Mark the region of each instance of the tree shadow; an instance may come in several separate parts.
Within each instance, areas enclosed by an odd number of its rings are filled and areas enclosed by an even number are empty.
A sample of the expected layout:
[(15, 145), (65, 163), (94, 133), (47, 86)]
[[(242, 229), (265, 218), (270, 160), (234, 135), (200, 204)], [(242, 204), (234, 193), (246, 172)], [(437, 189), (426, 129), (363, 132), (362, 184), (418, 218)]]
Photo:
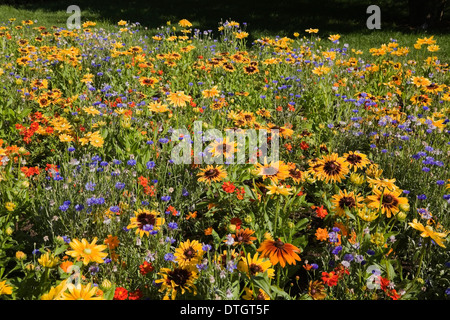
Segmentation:
[[(93, 1), (83, 0), (78, 0), (70, 3), (78, 5), (82, 11), (88, 11), (96, 14), (106, 21), (114, 24), (121, 20), (136, 22), (149, 28), (156, 28), (163, 25), (168, 21), (176, 22), (184, 18), (194, 23), (194, 27), (204, 30), (217, 30), (218, 22), (229, 19), (239, 22), (246, 22), (250, 31), (257, 31), (266, 32), (273, 35), (300, 32), (308, 28), (319, 28), (322, 33), (345, 33), (367, 32), (366, 22), (370, 14), (366, 14), (367, 6), (377, 4), (381, 10), (382, 30), (409, 32), (417, 30), (408, 26), (408, 0), (391, 1), (387, 0), (376, 1), (370, 0), (355, 1), (351, 0), (266, 0), (254, 1), (230, 0), (222, 2), (207, 0), (196, 0), (188, 1), (184, 0), (156, 1), (132, 0), (127, 2), (104, 0)], [(65, 11), (69, 5), (67, 1), (55, 0), (46, 1), (42, 0), (3, 0), (19, 9), (51, 11)], [(438, 29), (432, 32), (448, 32), (450, 24), (447, 13)]]

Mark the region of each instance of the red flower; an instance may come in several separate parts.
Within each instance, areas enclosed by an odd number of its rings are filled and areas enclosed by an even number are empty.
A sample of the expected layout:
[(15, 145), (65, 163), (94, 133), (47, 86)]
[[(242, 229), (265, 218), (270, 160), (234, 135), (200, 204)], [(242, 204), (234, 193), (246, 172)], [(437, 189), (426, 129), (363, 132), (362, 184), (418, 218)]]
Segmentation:
[(307, 150), (309, 147), (309, 145), (305, 142), (303, 140), (300, 144), (301, 149), (303, 150)]
[(328, 273), (326, 272), (322, 272), (322, 281), (329, 286), (336, 286), (338, 282), (339, 276), (332, 271), (333, 272)]
[(137, 291), (131, 292), (130, 291), (129, 295), (128, 299), (131, 300), (138, 300), (142, 298), (143, 296), (143, 295), (140, 289), (135, 290)]
[(236, 229), (240, 229), (240, 228), (242, 224), (242, 220), (236, 217), (234, 219), (233, 217), (230, 221), (230, 224), (232, 224), (236, 226)]
[(233, 193), (234, 192), (236, 188), (233, 184), (232, 182), (225, 182), (224, 184), (223, 182), (222, 188), (225, 192), (229, 193)]
[(154, 267), (153, 267), (152, 263), (150, 263), (146, 261), (144, 261), (144, 263), (139, 266), (140, 272), (143, 275), (145, 275), (150, 272), (154, 271)]
[(315, 211), (316, 211), (317, 216), (322, 219), (326, 217), (328, 213), (326, 209), (324, 209), (323, 205), (320, 207), (316, 207)]
[(116, 287), (113, 300), (126, 300), (128, 297), (128, 293), (127, 289), (126, 289), (122, 287)]

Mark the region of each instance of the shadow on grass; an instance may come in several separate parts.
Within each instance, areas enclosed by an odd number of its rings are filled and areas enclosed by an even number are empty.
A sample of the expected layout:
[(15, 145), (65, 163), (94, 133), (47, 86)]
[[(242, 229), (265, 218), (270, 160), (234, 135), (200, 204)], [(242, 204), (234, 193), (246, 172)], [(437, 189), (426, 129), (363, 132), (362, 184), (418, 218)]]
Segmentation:
[[(7, 4), (20, 9), (30, 10), (57, 11), (65, 11), (70, 4), (78, 5), (82, 11), (88, 11), (100, 17), (106, 22), (115, 24), (121, 19), (133, 22), (138, 22), (146, 27), (153, 28), (165, 25), (166, 21), (176, 22), (183, 18), (187, 19), (203, 30), (217, 30), (218, 22), (229, 19), (241, 22), (247, 22), (249, 29), (253, 32), (265, 32), (273, 35), (300, 32), (310, 27), (319, 28), (321, 32), (330, 33), (344, 33), (367, 32), (366, 21), (369, 16), (366, 12), (367, 7), (372, 4), (378, 5), (381, 9), (381, 17), (382, 29), (395, 31), (408, 32), (415, 31), (408, 26), (408, 0), (391, 1), (387, 0), (376, 1), (372, 0), (334, 0), (262, 0), (258, 1), (230, 0), (221, 2), (208, 0), (163, 0), (155, 1), (133, 0), (124, 2), (120, 1), (100, 0), (74, 0), (70, 2), (58, 0), (2, 0)], [(450, 20), (447, 13), (439, 28), (432, 31), (436, 33), (449, 33)]]

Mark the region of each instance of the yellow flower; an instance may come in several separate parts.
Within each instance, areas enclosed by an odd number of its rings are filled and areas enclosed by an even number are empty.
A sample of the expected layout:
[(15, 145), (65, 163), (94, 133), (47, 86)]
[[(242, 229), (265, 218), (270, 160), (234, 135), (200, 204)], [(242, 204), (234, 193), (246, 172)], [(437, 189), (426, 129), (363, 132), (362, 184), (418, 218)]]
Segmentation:
[(385, 242), (384, 235), (381, 233), (376, 233), (372, 235), (371, 234), (371, 239), (370, 241), (376, 245), (381, 247)]
[(20, 260), (24, 260), (28, 257), (27, 256), (24, 252), (20, 251), (17, 251), (15, 255), (16, 257), (16, 259)]
[(189, 95), (185, 95), (184, 92), (185, 91), (177, 91), (177, 92), (169, 94), (168, 99), (170, 103), (177, 107), (182, 107), (186, 106), (186, 102), (190, 101), (191, 97)]
[(6, 210), (11, 212), (15, 210), (14, 209), (16, 208), (16, 205), (12, 202), (7, 202), (5, 205)]
[(444, 248), (446, 248), (443, 242), (445, 242), (444, 241), (448, 234), (448, 232), (438, 232), (434, 231), (432, 227), (428, 225), (426, 226), (425, 226), (416, 220), (418, 219), (414, 219), (413, 222), (408, 223), (411, 227), (422, 232), (420, 235), (424, 238), (429, 237), (435, 241), (438, 245)]
[(272, 194), (279, 195), (283, 195), (288, 196), (286, 195), (291, 195), (292, 188), (288, 188), (282, 185), (277, 185), (273, 184), (269, 186), (265, 186), (265, 188), (269, 190), (267, 193), (267, 194), (272, 195)]
[(101, 292), (98, 287), (93, 286), (93, 284), (89, 283), (85, 285), (80, 283), (77, 285), (71, 284), (67, 284), (68, 292), (64, 292), (62, 296), (61, 300), (104, 300), (103, 294), (98, 295)]
[(69, 243), (70, 246), (73, 250), (66, 251), (66, 254), (71, 256), (74, 258), (79, 258), (83, 260), (83, 264), (86, 265), (91, 261), (99, 263), (104, 263), (103, 258), (107, 257), (107, 253), (101, 252), (108, 247), (105, 245), (96, 245), (97, 237), (95, 237), (90, 244), (86, 239), (82, 239), (81, 243), (78, 239), (75, 239)]
[(63, 296), (64, 291), (66, 291), (67, 287), (67, 280), (65, 280), (55, 287), (51, 287), (51, 288), (47, 293), (43, 294), (40, 298), (40, 300), (61, 300)]
[(120, 20), (118, 23), (119, 26), (122, 26), (127, 24), (127, 22), (123, 20)]
[(12, 294), (12, 291), (13, 287), (7, 284), (5, 279), (4, 281), (0, 282), (0, 295), (8, 295)]
[(186, 19), (183, 19), (178, 22), (178, 23), (181, 27), (185, 28), (187, 27), (191, 27), (192, 25), (193, 24)]
[(203, 90), (202, 93), (203, 97), (208, 98), (215, 97), (219, 95), (220, 91), (217, 90), (217, 86), (212, 87), (214, 88)]
[(358, 216), (363, 220), (367, 222), (370, 222), (378, 218), (378, 216), (379, 216), (377, 212), (369, 209), (370, 208), (365, 207), (359, 210), (358, 211)]
[(309, 33), (318, 33), (319, 29), (313, 29), (312, 28), (304, 30)]
[(328, 38), (329, 40), (334, 42), (340, 39), (340, 35), (338, 34), (334, 34), (336, 35), (330, 35)]
[(60, 136), (59, 134), (59, 138), (61, 142), (71, 142), (73, 141), (73, 137), (69, 135), (65, 134), (61, 134)]
[(311, 71), (315, 74), (319, 76), (327, 74), (331, 71), (331, 69), (330, 67), (322, 66), (318, 66), (320, 67), (316, 67)]
[(42, 254), (38, 261), (42, 266), (48, 268), (52, 268), (59, 264), (59, 258), (52, 255), (51, 252), (47, 252), (44, 254)]

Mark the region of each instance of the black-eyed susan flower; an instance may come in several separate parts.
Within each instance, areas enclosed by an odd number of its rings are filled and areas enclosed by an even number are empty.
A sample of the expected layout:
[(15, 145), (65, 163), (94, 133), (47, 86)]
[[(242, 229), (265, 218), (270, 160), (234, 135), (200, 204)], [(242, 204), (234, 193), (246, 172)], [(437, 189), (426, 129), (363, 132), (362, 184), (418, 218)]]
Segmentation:
[(188, 95), (184, 94), (184, 91), (178, 91), (176, 92), (170, 93), (168, 96), (168, 101), (173, 105), (177, 107), (183, 107), (187, 105), (185, 104), (191, 100), (191, 97)]
[(331, 201), (333, 204), (332, 210), (339, 216), (346, 216), (346, 210), (351, 210), (359, 208), (362, 206), (361, 202), (365, 199), (359, 195), (361, 194), (355, 194), (354, 192), (350, 192), (339, 190), (339, 194), (333, 196)]
[(195, 240), (191, 241), (188, 239), (187, 241), (180, 243), (179, 247), (175, 251), (175, 261), (183, 268), (195, 268), (195, 266), (201, 262), (204, 252), (202, 249), (202, 244)]
[(169, 299), (175, 300), (179, 291), (183, 295), (186, 291), (191, 292), (195, 295), (197, 294), (195, 283), (199, 275), (194, 270), (190, 270), (178, 267), (174, 267), (173, 269), (166, 268), (162, 268), (158, 274), (158, 275), (162, 276), (162, 279), (155, 280), (155, 284), (156, 283), (161, 285), (159, 292), (165, 292), (165, 296), (164, 299)]
[(382, 214), (386, 214), (387, 218), (391, 218), (391, 215), (395, 215), (400, 211), (399, 206), (408, 204), (408, 199), (400, 196), (403, 191), (398, 189), (393, 191), (386, 188), (382, 191), (374, 187), (373, 191), (374, 195), (367, 196), (368, 207), (376, 210), (381, 209)]
[(150, 232), (156, 232), (161, 229), (161, 225), (165, 222), (164, 218), (159, 217), (160, 213), (154, 210), (143, 209), (139, 209), (136, 211), (134, 211), (135, 217), (130, 218), (130, 224), (126, 227), (129, 229), (136, 228), (136, 232), (141, 238), (145, 235), (148, 236)]
[(259, 288), (258, 289), (257, 294), (254, 294), (253, 290), (247, 287), (245, 287), (244, 290), (245, 294), (242, 297), (242, 299), (247, 300), (271, 300), (268, 294), (263, 290)]
[(337, 153), (334, 153), (329, 155), (325, 155), (323, 158), (319, 159), (317, 163), (314, 167), (314, 172), (316, 177), (321, 180), (325, 180), (326, 183), (330, 182), (341, 182), (345, 177), (345, 175), (349, 173), (349, 164), (344, 157), (339, 157)]
[(257, 163), (254, 172), (257, 176), (261, 176), (263, 180), (270, 179), (274, 184), (278, 184), (279, 181), (287, 179), (289, 176), (289, 166), (282, 161), (273, 161), (270, 163), (267, 162), (267, 159), (264, 159), (264, 164)]
[(348, 153), (344, 153), (343, 157), (344, 157), (347, 162), (349, 163), (349, 167), (355, 171), (358, 169), (362, 169), (366, 167), (370, 162), (366, 155), (361, 153), (357, 151), (349, 151)]
[(211, 165), (209, 165), (205, 168), (203, 169), (199, 169), (203, 172), (198, 173), (199, 178), (198, 179), (199, 182), (204, 182), (210, 184), (212, 183), (210, 182), (218, 182), (223, 180), (227, 177), (227, 173), (223, 168), (223, 166), (217, 166), (215, 167)]
[(262, 257), (268, 257), (274, 266), (279, 263), (284, 268), (287, 263), (291, 265), (295, 265), (297, 261), (301, 261), (301, 259), (297, 253), (300, 253), (300, 249), (293, 245), (288, 243), (285, 243), (279, 239), (277, 240), (265, 240), (256, 251), (261, 252)]
[(268, 278), (273, 278), (274, 274), (274, 269), (270, 267), (272, 267), (272, 262), (263, 258), (265, 257), (259, 256), (258, 252), (253, 255), (253, 258), (249, 252), (247, 256), (243, 256), (239, 261), (237, 266), (238, 270), (248, 274), (250, 278), (251, 277), (256, 276), (263, 273), (267, 271)]

